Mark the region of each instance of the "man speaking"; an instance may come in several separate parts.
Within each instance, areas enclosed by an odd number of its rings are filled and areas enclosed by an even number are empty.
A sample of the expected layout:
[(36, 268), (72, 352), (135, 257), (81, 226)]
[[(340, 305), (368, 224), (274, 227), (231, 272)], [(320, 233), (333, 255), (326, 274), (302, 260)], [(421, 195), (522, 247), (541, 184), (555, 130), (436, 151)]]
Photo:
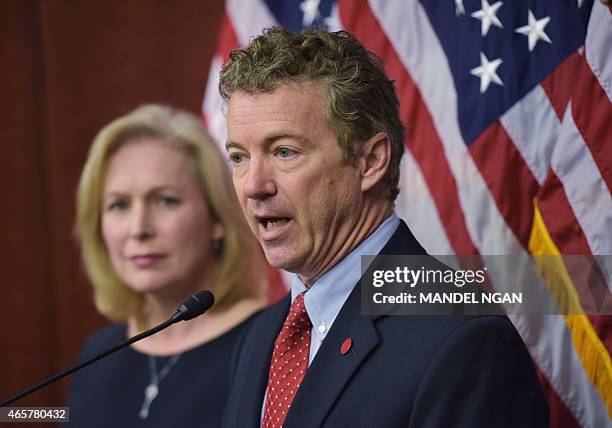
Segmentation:
[(505, 317), (425, 316), (370, 316), (361, 314), (360, 263), (361, 255), (410, 255), (426, 253), (393, 210), (398, 188), (400, 162), (403, 152), (404, 131), (393, 84), (387, 77), (380, 61), (347, 32), (309, 31), (299, 34), (275, 28), (266, 30), (246, 47), (234, 50), (221, 72), (220, 91), (227, 104), (228, 137), (226, 147), (232, 163), (234, 185), (244, 214), (272, 266), (294, 273), (290, 295), (262, 313), (244, 339), (240, 353), (235, 356), (232, 391), (226, 405), (225, 424), (229, 427), (398, 427), (547, 427), (548, 409), (527, 350), (510, 322)]

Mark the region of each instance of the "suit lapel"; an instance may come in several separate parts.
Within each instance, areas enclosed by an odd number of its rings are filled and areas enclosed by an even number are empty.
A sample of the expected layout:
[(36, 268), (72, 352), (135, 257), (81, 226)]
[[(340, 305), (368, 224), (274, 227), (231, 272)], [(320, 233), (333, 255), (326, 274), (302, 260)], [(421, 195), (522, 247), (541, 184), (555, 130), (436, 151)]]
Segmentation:
[(400, 219), (400, 223), (396, 231), (388, 242), (380, 252), (381, 255), (422, 255), (427, 254), (425, 250), (415, 238), (404, 221)]
[(246, 413), (236, 416), (237, 420), (242, 421), (235, 426), (245, 426), (260, 427), (262, 406), (267, 384), (270, 363), (275, 340), (289, 311), (290, 301), (290, 294), (267, 311), (257, 322), (253, 327), (254, 333), (249, 336), (254, 339), (247, 351), (246, 344), (242, 355), (249, 360), (246, 365), (246, 370), (242, 373), (243, 378), (239, 384), (241, 384), (239, 409), (244, 409)]
[[(361, 287), (357, 283), (344, 305), (311, 364), (290, 408), (285, 421), (284, 427), (311, 426), (321, 426), (344, 388), (360, 365), (377, 346), (380, 340), (372, 317), (361, 315)], [(384, 255), (401, 254), (425, 254), (424, 250), (411, 233), (405, 223), (401, 221), (399, 227), (380, 253)], [(352, 341), (352, 346), (348, 353), (342, 355), (340, 351), (343, 341), (349, 337)]]

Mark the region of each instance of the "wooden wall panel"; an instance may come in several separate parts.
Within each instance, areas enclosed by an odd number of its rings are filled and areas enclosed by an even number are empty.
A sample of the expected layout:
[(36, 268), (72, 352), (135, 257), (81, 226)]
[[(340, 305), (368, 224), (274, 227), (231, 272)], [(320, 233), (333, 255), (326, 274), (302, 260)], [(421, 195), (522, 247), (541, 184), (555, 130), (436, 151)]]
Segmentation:
[[(41, 107), (42, 75), (37, 3), (33, 1), (0, 3), (0, 16), (4, 17), (0, 32), (0, 68), (2, 75), (0, 82), (0, 104), (2, 123), (0, 127), (0, 140), (2, 144), (2, 159), (0, 170), (0, 184), (2, 188), (0, 234), (1, 238), (0, 255), (2, 278), (0, 309), (0, 395), (4, 399), (21, 388), (48, 375), (54, 367), (49, 356), (56, 334), (51, 324), (54, 310), (48, 303), (52, 300), (53, 285), (48, 282), (54, 269), (46, 251), (52, 225), (45, 222), (43, 216), (47, 209), (46, 202), (44, 144), (46, 134), (43, 123), (44, 112)], [(38, 400), (51, 400), (51, 391), (41, 391)], [(35, 401), (23, 401), (24, 406)]]

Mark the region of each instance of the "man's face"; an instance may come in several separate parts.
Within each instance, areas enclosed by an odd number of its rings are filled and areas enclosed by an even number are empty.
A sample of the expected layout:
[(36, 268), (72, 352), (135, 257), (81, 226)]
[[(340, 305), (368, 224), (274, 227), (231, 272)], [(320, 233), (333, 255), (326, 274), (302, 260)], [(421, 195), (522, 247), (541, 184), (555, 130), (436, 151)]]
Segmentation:
[(326, 102), (323, 88), (315, 83), (289, 83), (280, 86), (271, 92), (250, 94), (240, 91), (233, 93), (228, 104), (228, 141), (226, 147), (233, 165), (233, 181), (242, 209), (253, 232), (261, 244), (268, 260), (273, 266), (298, 273), (307, 284), (331, 268), (353, 243), (349, 239), (361, 213), (363, 200), (358, 169), (344, 161), (334, 133), (326, 117)]

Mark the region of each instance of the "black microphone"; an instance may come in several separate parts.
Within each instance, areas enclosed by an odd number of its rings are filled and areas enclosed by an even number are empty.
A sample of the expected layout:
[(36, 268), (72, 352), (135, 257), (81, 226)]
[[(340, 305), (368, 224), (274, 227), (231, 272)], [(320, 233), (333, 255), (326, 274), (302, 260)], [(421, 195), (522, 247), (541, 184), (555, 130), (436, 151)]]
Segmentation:
[(202, 314), (212, 307), (214, 303), (214, 295), (209, 291), (203, 290), (189, 296), (181, 305), (170, 319), (172, 323), (180, 321), (185, 321), (190, 320)]
[(214, 305), (214, 295), (209, 291), (203, 290), (189, 296), (180, 306), (170, 319), (123, 342), (106, 351), (101, 352), (87, 360), (61, 372), (19, 393), (0, 403), (1, 408), (40, 389), (101, 359), (135, 342), (150, 336), (164, 329), (177, 322), (190, 320), (204, 313)]

